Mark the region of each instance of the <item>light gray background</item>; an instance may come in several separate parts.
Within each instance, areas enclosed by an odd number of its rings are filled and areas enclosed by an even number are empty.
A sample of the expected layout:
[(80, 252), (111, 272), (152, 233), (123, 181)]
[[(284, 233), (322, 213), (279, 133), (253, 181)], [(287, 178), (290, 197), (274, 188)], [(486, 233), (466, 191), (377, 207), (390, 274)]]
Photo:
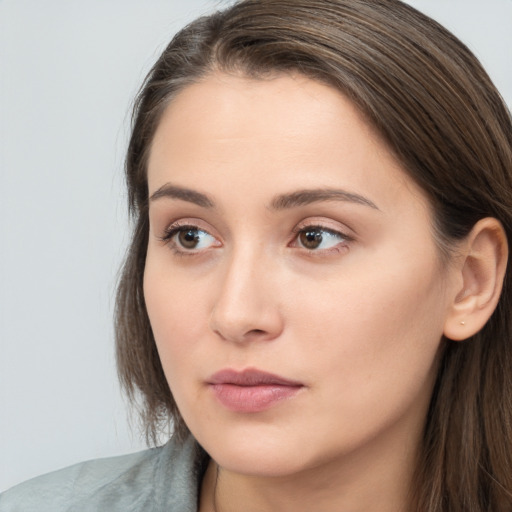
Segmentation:
[[(227, 2), (220, 0), (94, 0), (87, 2), (76, 0), (0, 0), (0, 491), (29, 477), (87, 459), (134, 451), (145, 447), (137, 433), (129, 430), (124, 403), (119, 393), (114, 366), (111, 319), (117, 271), (128, 239), (122, 171), (130, 104), (143, 76), (175, 31), (189, 20)], [(411, 4), (438, 19), (465, 41), (483, 62), (508, 103), (512, 106), (512, 0), (410, 0)]]

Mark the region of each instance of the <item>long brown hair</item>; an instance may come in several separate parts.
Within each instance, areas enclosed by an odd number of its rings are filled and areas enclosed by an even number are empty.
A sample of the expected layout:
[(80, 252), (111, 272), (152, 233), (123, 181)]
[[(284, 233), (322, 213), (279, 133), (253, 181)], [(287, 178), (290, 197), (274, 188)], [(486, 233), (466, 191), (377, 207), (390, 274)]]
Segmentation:
[[(133, 238), (119, 284), (116, 315), (118, 368), (121, 380), (131, 399), (138, 399), (148, 438), (154, 440), (160, 426), (173, 419), (177, 436), (188, 433), (176, 407), (161, 366), (144, 303), (142, 284), (148, 238), (148, 197), (146, 166), (151, 143), (163, 111), (178, 91), (216, 70), (259, 78), (278, 73), (297, 72), (333, 86), (353, 102), (400, 160), (405, 170), (429, 197), (434, 215), (434, 234), (443, 258), (448, 260), (453, 242), (465, 237), (479, 219), (490, 216), (501, 220), (508, 238), (512, 241), (512, 127), (510, 113), (482, 67), (465, 45), (434, 21), (398, 0), (244, 0), (221, 12), (197, 20), (177, 34), (151, 70), (142, 87), (134, 107), (132, 133), (126, 160), (129, 205), (135, 224)], [(497, 309), (483, 330), (462, 344), (442, 339), (442, 359), (424, 431), (424, 439), (413, 492), (414, 511), (512, 511), (512, 277), (508, 271)]]

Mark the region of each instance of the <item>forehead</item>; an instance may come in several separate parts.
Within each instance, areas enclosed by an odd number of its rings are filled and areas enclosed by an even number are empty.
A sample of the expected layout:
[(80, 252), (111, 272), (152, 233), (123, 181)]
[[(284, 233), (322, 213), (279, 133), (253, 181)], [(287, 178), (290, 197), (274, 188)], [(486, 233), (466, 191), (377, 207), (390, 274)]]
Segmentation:
[(258, 193), (285, 192), (291, 188), (343, 186), (354, 190), (363, 189), (369, 194), (383, 195), (382, 201), (392, 203), (396, 201), (395, 195), (404, 188), (421, 198), (423, 194), (407, 175), (391, 152), (351, 102), (335, 88), (299, 75), (280, 75), (272, 78), (258, 79), (215, 73), (199, 82), (184, 88), (171, 102), (164, 113), (154, 138), (149, 158), (148, 173), (150, 194), (167, 181), (177, 181), (183, 186), (202, 189), (228, 185), (231, 191), (244, 189), (249, 196), (256, 197)]
[[(272, 139), (285, 137), (289, 139), (306, 135), (314, 136), (324, 126), (330, 123), (329, 130), (334, 122), (339, 126), (357, 124), (367, 138), (379, 138), (368, 123), (364, 122), (361, 114), (339, 91), (327, 85), (298, 74), (279, 74), (269, 77), (259, 79), (217, 72), (207, 76), (200, 81), (184, 88), (174, 97), (165, 111), (160, 123), (160, 128), (164, 125), (167, 135), (171, 135), (172, 123), (180, 133), (173, 133), (176, 137), (189, 138), (191, 129), (194, 136), (214, 136), (218, 139), (253, 137)], [(154, 144), (163, 135), (163, 129), (158, 129), (155, 137)]]

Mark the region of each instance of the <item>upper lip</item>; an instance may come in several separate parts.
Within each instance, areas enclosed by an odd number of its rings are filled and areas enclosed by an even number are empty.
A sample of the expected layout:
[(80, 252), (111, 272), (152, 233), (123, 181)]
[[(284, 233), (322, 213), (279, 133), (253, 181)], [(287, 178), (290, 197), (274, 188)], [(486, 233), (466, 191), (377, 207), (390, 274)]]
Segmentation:
[(298, 387), (304, 385), (300, 382), (292, 380), (270, 373), (256, 369), (250, 368), (239, 371), (232, 369), (223, 369), (213, 374), (208, 380), (208, 384), (228, 384), (242, 386), (255, 386), (272, 385), (289, 386)]

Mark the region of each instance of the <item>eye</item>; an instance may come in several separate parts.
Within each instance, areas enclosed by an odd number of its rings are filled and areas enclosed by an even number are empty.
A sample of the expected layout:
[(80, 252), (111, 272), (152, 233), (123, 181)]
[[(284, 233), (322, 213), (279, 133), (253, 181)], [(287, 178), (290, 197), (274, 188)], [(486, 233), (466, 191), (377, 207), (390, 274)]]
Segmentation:
[(299, 247), (312, 251), (333, 249), (348, 242), (349, 238), (342, 233), (319, 226), (310, 226), (300, 229), (297, 234), (296, 243)]
[(163, 241), (171, 244), (172, 248), (177, 252), (181, 252), (196, 251), (209, 248), (214, 246), (219, 245), (215, 237), (214, 237), (204, 230), (196, 226), (171, 226), (166, 232), (162, 240)]

